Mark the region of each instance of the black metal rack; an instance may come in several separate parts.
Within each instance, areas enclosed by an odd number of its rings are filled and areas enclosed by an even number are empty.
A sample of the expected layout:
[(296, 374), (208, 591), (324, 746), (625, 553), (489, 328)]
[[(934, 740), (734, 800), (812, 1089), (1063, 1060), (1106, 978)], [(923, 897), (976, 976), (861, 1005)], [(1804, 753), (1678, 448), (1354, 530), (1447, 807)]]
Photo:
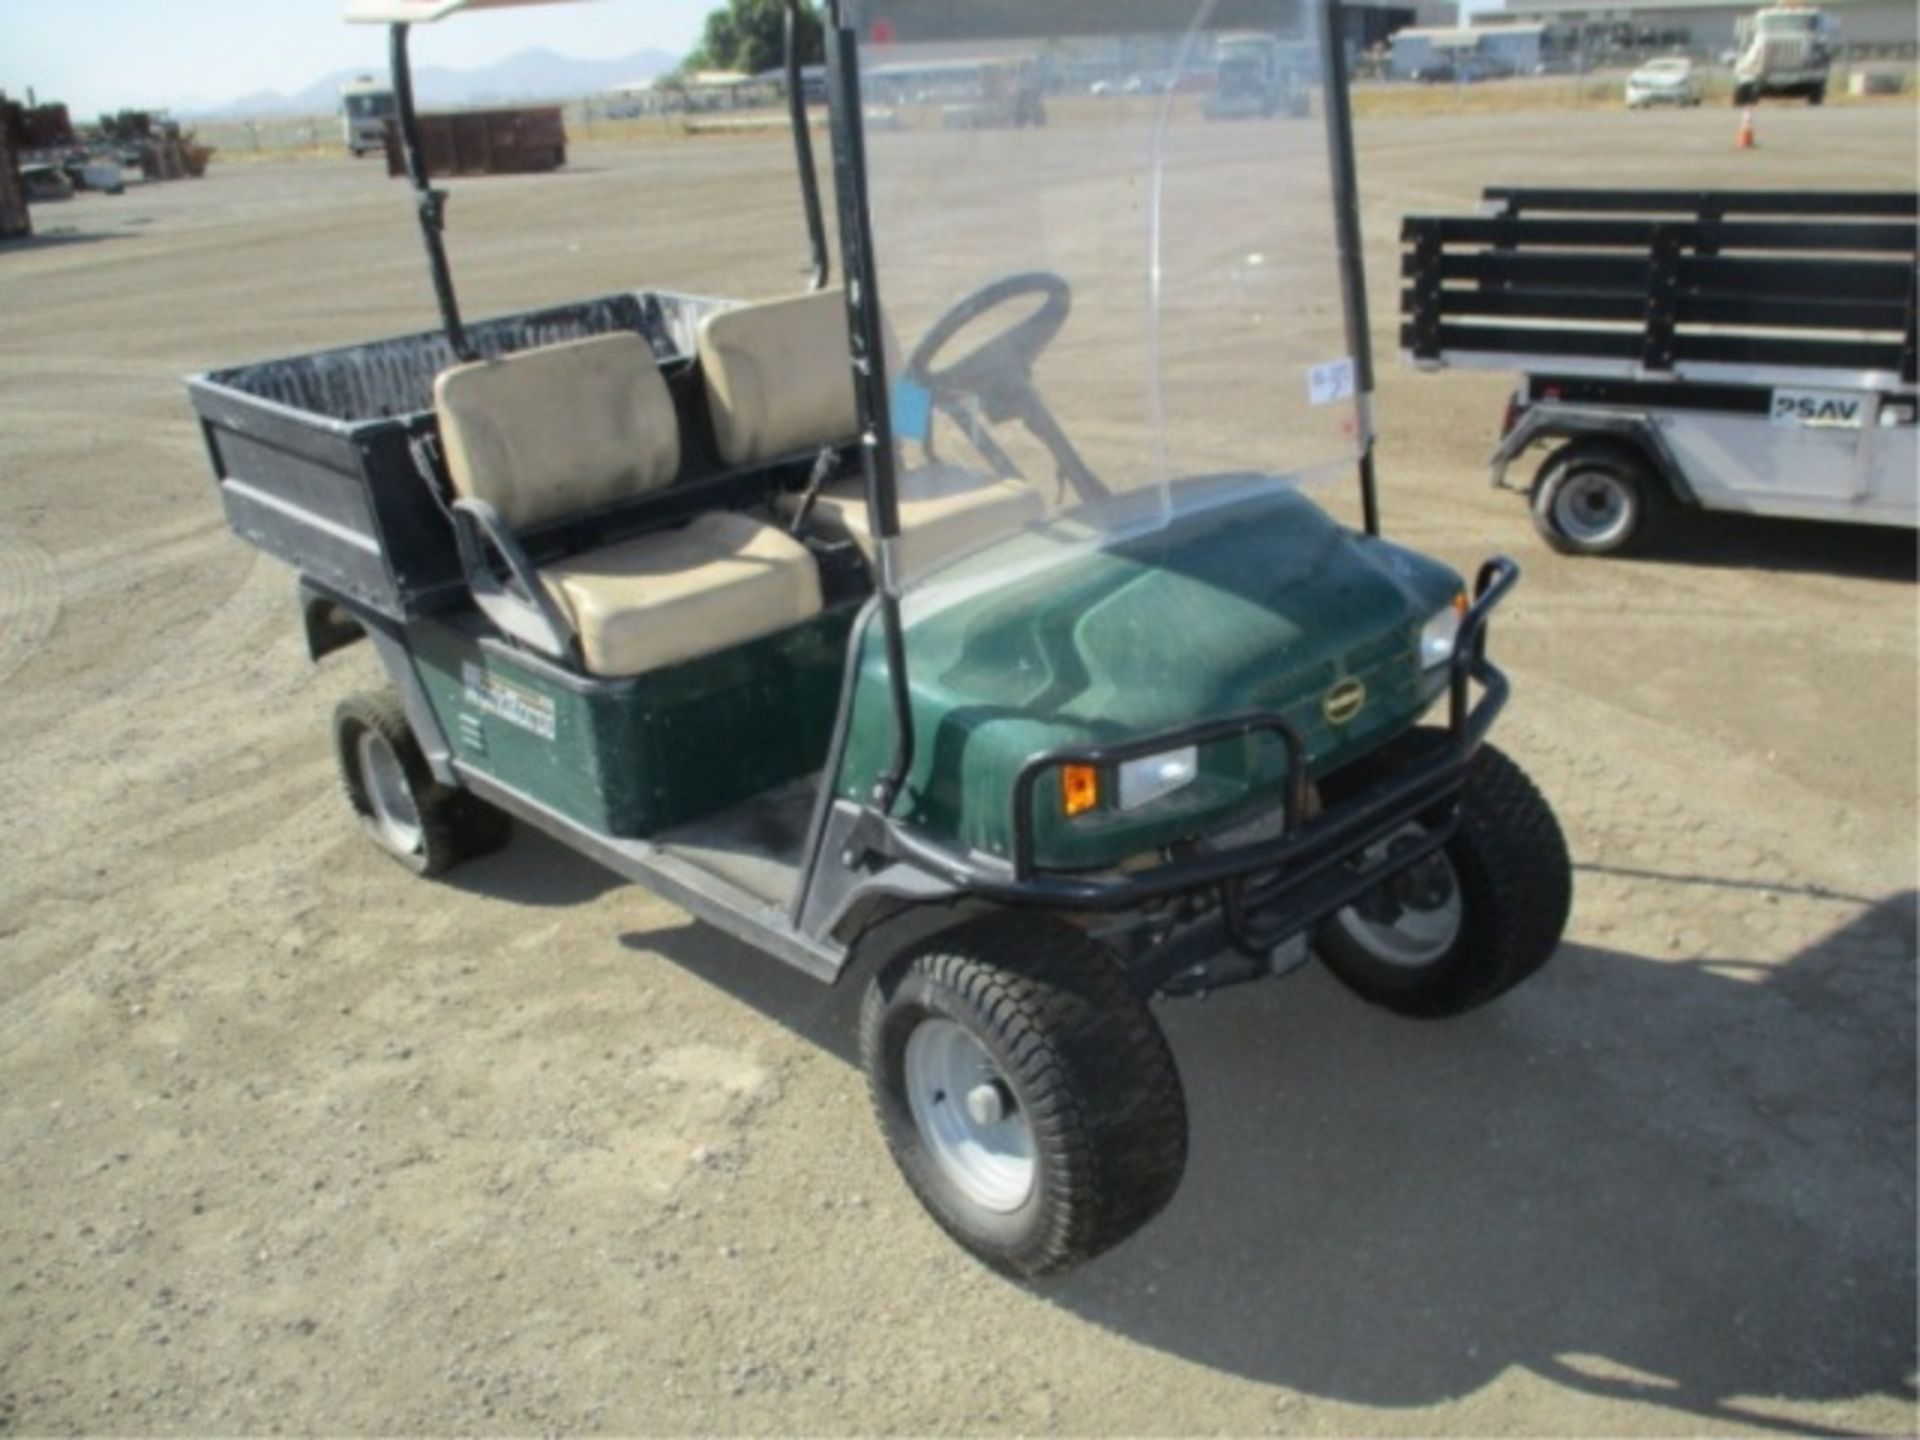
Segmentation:
[(1638, 190), (1492, 186), (1482, 190), (1483, 204), (1517, 218), (1524, 213), (1583, 214), (1688, 215), (1704, 221), (1738, 216), (1820, 216), (1830, 218), (1877, 218), (1914, 220), (1920, 213), (1920, 194), (1899, 192), (1653, 189)]
[(1437, 363), (1472, 354), (1604, 361), (1658, 376), (1690, 364), (1879, 372), (1915, 382), (1916, 222), (1920, 200), (1914, 193), (1791, 191), (1620, 191), (1494, 187), (1484, 191), (1485, 214), (1467, 217), (1407, 216), (1403, 223), (1401, 346), (1417, 361)]

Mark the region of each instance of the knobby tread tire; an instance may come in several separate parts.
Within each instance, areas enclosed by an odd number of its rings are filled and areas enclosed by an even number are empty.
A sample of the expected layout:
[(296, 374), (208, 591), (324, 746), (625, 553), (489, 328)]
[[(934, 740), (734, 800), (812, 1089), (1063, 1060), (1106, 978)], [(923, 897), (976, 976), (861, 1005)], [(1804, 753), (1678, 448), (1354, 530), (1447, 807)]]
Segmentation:
[[(1034, 1279), (1076, 1266), (1129, 1237), (1163, 1208), (1178, 1188), (1187, 1153), (1186, 1106), (1172, 1055), (1158, 1026), (1109, 953), (1074, 927), (1047, 916), (1002, 911), (964, 923), (933, 937), (885, 971), (869, 989), (861, 1016), (861, 1046), (877, 1121), (909, 1183), (938, 1223), (962, 1245), (1002, 1272)], [(906, 1037), (922, 1018), (957, 1019), (993, 1054), (1034, 1132), (1038, 1171), (1034, 1194), (1014, 1217), (991, 1222), (944, 1175), (922, 1144), (904, 1094), (901, 1066)]]
[[(407, 719), (403, 703), (392, 690), (351, 693), (336, 706), (333, 719), (336, 757), (342, 787), (350, 806), (378, 848), (414, 873), (426, 877), (441, 875), (458, 863), (500, 849), (511, 836), (511, 818), (462, 789), (441, 784), (434, 777)], [(377, 830), (359, 766), (356, 741), (367, 729), (379, 734), (399, 760), (419, 813), (423, 839), (419, 851), (402, 855)]]
[[(1458, 828), (1444, 849), (1460, 886), (1465, 909), (1460, 934), (1446, 955), (1426, 966), (1398, 970), (1370, 960), (1330, 922), (1321, 932), (1316, 947), (1335, 975), (1364, 999), (1414, 1018), (1445, 1018), (1473, 1010), (1498, 998), (1540, 969), (1557, 949), (1572, 907), (1572, 866), (1564, 835), (1548, 803), (1521, 768), (1495, 746), (1482, 745), (1461, 794)], [(1414, 746), (1447, 743), (1439, 732), (1417, 731), (1407, 738)]]
[(1455, 866), (1475, 873), (1464, 882), (1497, 897), (1498, 908), (1479, 929), (1478, 959), (1453, 994), (1441, 998), (1430, 1014), (1453, 1014), (1488, 1003), (1535, 973), (1556, 951), (1572, 909), (1572, 866), (1564, 835), (1548, 803), (1526, 773), (1501, 750), (1488, 744), (1479, 752), (1463, 793), (1459, 839), (1451, 849)]

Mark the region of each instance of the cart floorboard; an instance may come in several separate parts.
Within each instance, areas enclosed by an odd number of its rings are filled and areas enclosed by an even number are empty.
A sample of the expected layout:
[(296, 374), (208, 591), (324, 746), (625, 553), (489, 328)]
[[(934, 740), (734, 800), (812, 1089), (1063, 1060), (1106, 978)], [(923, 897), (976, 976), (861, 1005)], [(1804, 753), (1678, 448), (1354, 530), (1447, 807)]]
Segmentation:
[(772, 905), (788, 906), (797, 892), (805, 845), (823, 776), (818, 771), (713, 815), (655, 836), (655, 844)]

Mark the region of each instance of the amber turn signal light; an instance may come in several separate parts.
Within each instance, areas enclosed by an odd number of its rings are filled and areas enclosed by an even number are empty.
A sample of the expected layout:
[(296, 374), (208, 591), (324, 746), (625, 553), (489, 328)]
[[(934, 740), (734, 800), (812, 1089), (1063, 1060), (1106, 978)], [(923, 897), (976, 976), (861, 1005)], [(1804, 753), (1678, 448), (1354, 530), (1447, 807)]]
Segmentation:
[(1065, 764), (1060, 767), (1061, 795), (1063, 809), (1066, 816), (1072, 818), (1095, 808), (1099, 801), (1099, 781), (1096, 767), (1085, 764)]

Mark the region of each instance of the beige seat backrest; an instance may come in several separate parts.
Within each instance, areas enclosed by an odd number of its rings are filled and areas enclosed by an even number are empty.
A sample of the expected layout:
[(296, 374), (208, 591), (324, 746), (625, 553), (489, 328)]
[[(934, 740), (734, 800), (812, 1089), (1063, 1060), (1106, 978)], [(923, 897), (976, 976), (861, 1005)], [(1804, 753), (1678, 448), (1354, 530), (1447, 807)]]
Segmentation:
[(435, 401), (450, 480), (460, 496), (491, 502), (510, 529), (520, 529), (583, 512), (670, 484), (679, 468), (680, 440), (674, 405), (649, 343), (636, 332), (620, 332), (456, 366), (441, 373), (434, 384)]
[(705, 380), (719, 453), (726, 465), (745, 465), (854, 439), (857, 424), (843, 291), (837, 287), (783, 299), (744, 305), (709, 315), (698, 328), (698, 355)]

